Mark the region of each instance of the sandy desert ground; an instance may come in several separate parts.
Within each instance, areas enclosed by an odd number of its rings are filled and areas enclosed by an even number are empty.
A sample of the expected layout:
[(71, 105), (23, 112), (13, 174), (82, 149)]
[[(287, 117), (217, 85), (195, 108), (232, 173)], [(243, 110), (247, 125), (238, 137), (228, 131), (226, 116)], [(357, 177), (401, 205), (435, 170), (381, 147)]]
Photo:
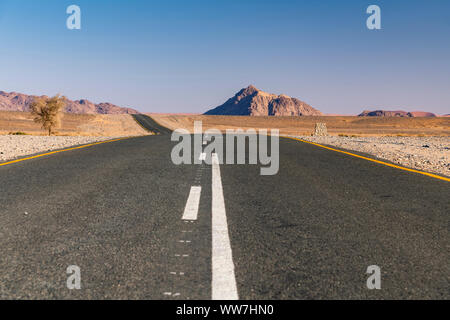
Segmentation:
[[(40, 125), (33, 122), (33, 118), (31, 114), (27, 112), (0, 112), (0, 162), (15, 159), (22, 156), (51, 151), (68, 147), (119, 138), (133, 136), (147, 135), (150, 133), (145, 130), (133, 119), (131, 115), (103, 115), (81, 114), (65, 114), (63, 115), (60, 127), (56, 129), (56, 136), (47, 136), (45, 131), (41, 129)], [(18, 133), (26, 135), (13, 135)]]
[[(159, 123), (172, 129), (181, 128), (193, 131), (193, 122), (201, 120), (204, 130), (212, 128), (223, 130), (230, 128), (240, 128), (244, 129), (253, 128), (275, 128), (280, 129), (280, 134), (286, 136), (294, 136), (314, 142), (345, 149), (361, 152), (411, 168), (434, 173), (445, 176), (450, 176), (450, 118), (372, 118), (332, 116), (320, 117), (247, 117), (190, 115), (191, 116), (169, 115), (152, 115)], [(316, 122), (326, 122), (330, 136), (326, 137), (311, 136)]]
[[(221, 130), (240, 128), (269, 129), (279, 129), (281, 135), (300, 137), (314, 142), (370, 154), (381, 159), (385, 159), (412, 168), (436, 173), (450, 177), (450, 118), (386, 118), (329, 116), (323, 117), (258, 117), (150, 114), (154, 119), (162, 125), (172, 129), (183, 128), (193, 132), (193, 121), (202, 121), (204, 130), (214, 128)], [(64, 114), (61, 126), (57, 130), (59, 137), (47, 137), (39, 125), (33, 122), (31, 114), (23, 112), (0, 112), (0, 162), (25, 155), (126, 136), (135, 136), (149, 134), (138, 125), (130, 115), (106, 115)], [(330, 137), (311, 137), (316, 122), (326, 122)], [(14, 136), (7, 133), (22, 132), (33, 136)]]
[[(65, 113), (63, 115), (60, 127), (56, 129), (56, 135), (75, 136), (103, 136), (107, 137), (128, 136), (135, 136), (149, 134), (144, 129), (135, 122), (131, 115), (108, 115), (76, 114)], [(27, 112), (14, 112), (0, 111), (0, 135), (3, 135), (16, 132), (21, 132), (33, 135), (44, 135), (47, 133), (41, 129), (40, 125), (33, 122), (33, 118), (31, 114)]]
[(309, 135), (314, 131), (314, 127), (317, 122), (323, 122), (327, 124), (329, 135), (384, 136), (450, 136), (450, 118), (446, 117), (430, 118), (386, 118), (376, 117), (326, 116), (318, 117), (314, 116), (302, 117), (266, 117), (226, 116), (186, 115), (160, 115), (152, 114), (151, 116), (162, 125), (172, 129), (183, 128), (192, 131), (194, 121), (202, 121), (203, 125), (203, 129), (215, 128), (221, 130), (225, 130), (229, 128), (240, 128), (244, 129), (251, 128), (257, 129), (262, 128), (276, 128), (280, 130), (280, 134), (289, 135)]

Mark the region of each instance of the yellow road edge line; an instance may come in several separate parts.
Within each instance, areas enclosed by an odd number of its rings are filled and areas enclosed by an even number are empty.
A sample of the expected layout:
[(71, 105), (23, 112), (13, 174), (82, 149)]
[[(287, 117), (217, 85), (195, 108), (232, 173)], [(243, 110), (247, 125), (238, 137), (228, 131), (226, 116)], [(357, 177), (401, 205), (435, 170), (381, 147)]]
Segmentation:
[(17, 159), (2, 163), (0, 163), (0, 167), (3, 166), (28, 160), (50, 155), (62, 152), (80, 149), (96, 145), (113, 142), (128, 139), (134, 137), (123, 137), (125, 138), (121, 138), (103, 141), (88, 144), (82, 145), (76, 147), (72, 147), (68, 148), (45, 153), (32, 156), (24, 158)]
[(345, 154), (373, 162), (395, 168), (424, 175), (434, 178), (449, 182), (450, 182), (450, 178), (443, 177), (438, 175), (413, 169), (400, 166), (386, 162), (366, 157), (345, 151), (333, 148), (316, 143), (301, 139), (297, 138), (284, 136), (284, 138), (286, 138), (299, 141), (317, 146), (323, 148), (333, 151)]

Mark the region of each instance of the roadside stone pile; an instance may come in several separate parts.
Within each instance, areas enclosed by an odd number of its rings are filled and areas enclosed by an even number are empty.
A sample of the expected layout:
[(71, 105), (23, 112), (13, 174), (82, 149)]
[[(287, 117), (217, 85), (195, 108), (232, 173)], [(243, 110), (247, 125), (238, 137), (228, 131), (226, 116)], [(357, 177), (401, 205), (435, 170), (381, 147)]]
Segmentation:
[(327, 130), (326, 123), (316, 123), (314, 132), (314, 136), (328, 136)]

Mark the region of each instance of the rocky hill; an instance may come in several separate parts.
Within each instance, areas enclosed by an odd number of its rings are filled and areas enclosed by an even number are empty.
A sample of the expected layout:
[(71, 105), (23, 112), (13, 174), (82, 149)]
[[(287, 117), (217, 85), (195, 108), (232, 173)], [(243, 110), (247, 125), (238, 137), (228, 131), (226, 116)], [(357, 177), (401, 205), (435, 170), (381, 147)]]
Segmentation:
[(416, 111), (410, 112), (398, 110), (399, 111), (395, 111), (379, 110), (371, 111), (365, 110), (367, 111), (363, 111), (361, 114), (357, 115), (362, 117), (365, 116), (387, 117), (435, 117), (437, 116), (433, 113), (420, 111)]
[[(67, 99), (64, 112), (68, 113), (89, 114), (135, 114), (139, 113), (138, 111), (130, 108), (124, 108), (108, 103), (103, 103), (95, 104), (85, 99), (74, 101)], [(28, 95), (14, 92), (8, 93), (0, 90), (0, 111), (30, 111), (30, 105), (37, 96)], [(46, 97), (45, 95), (40, 97)]]
[(322, 113), (301, 100), (284, 95), (277, 95), (264, 92), (251, 85), (250, 86), (239, 91), (235, 96), (231, 98), (222, 105), (206, 112), (205, 115), (239, 115), (262, 116), (318, 116), (323, 115)]

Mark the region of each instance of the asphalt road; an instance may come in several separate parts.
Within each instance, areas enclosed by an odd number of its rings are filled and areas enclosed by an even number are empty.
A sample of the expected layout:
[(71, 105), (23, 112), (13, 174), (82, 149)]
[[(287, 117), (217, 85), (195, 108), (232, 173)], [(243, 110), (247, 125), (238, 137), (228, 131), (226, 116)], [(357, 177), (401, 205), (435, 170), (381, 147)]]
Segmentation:
[[(288, 139), (280, 139), (280, 167), (277, 176), (260, 176), (260, 165), (220, 165), (220, 177), (212, 174), (212, 166), (207, 164), (174, 165), (170, 156), (173, 147), (168, 130), (159, 126), (149, 118), (138, 116), (137, 120), (143, 125), (162, 134), (123, 140), (55, 154), (0, 167), (0, 299), (212, 299), (213, 273), (226, 283), (231, 277), (224, 264), (213, 270), (212, 261), (214, 255), (228, 259), (225, 247), (215, 248), (212, 239), (221, 222), (212, 222), (212, 213), (220, 211), (218, 194), (223, 196), (228, 232), (218, 232), (218, 237), (231, 247), (237, 293), (240, 299), (377, 299), (385, 298), (408, 299), (450, 299), (449, 219), (450, 203), (448, 182), (392, 168)], [(182, 219), (192, 186), (202, 186), (197, 220), (187, 221)], [(81, 271), (81, 290), (69, 290), (66, 285), (68, 265), (78, 265)], [(366, 268), (374, 264), (381, 268), (381, 290), (368, 290)], [(218, 186), (220, 180), (223, 194)]]
[(132, 114), (133, 118), (143, 127), (148, 130), (158, 134), (169, 134), (172, 132), (169, 129), (160, 125), (150, 117), (142, 114)]

